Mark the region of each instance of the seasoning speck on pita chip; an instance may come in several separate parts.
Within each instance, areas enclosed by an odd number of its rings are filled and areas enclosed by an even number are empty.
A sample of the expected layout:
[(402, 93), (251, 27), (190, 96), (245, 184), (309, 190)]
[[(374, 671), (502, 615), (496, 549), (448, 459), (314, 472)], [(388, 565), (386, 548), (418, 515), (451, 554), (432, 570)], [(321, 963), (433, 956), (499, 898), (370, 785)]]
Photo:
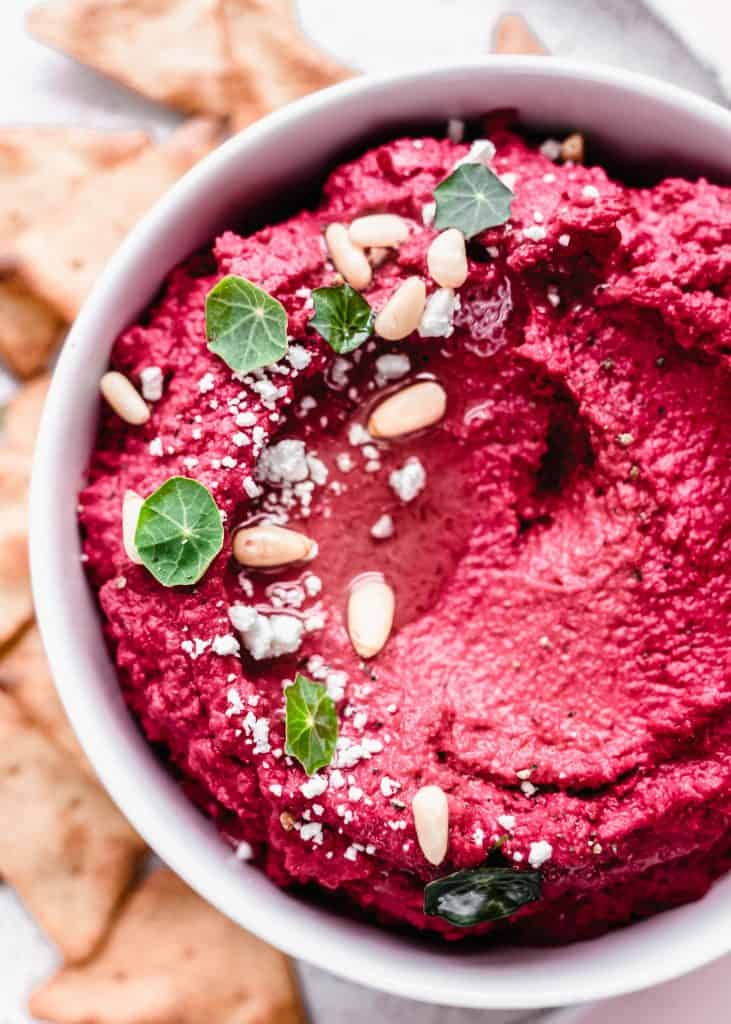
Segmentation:
[(292, 967), (287, 958), (210, 907), (168, 870), (159, 870), (147, 877), (127, 901), (108, 940), (93, 960), (78, 967), (65, 967), (31, 996), (30, 1007), (33, 1016), (59, 1024), (190, 1024), (305, 1024), (305, 1015), (300, 1002)]
[(221, 129), (218, 120), (200, 118), (187, 122), (160, 145), (150, 146), (132, 158), (110, 169), (91, 175), (76, 188), (63, 207), (50, 216), (43, 226), (39, 225), (21, 235), (15, 245), (19, 272), (30, 289), (45, 299), (64, 319), (73, 319), (102, 268), (135, 223), (175, 181), (218, 143)]
[(88, 958), (106, 935), (112, 916), (135, 873), (145, 846), (101, 789), (79, 770), (69, 757), (56, 749), (22, 714), (10, 697), (0, 692), (0, 820), (8, 824), (0, 830), (0, 875), (15, 888), (32, 914), (70, 963)]
[(32, 10), (27, 18), (27, 28), (33, 36), (152, 99), (189, 113), (209, 113), (221, 116), (228, 112), (228, 61), (222, 29), (219, 0), (53, 0)]
[(288, 102), (351, 77), (355, 72), (320, 49), (304, 35), (299, 25), (293, 0), (222, 0), (226, 39), (232, 62), (232, 125), (235, 130), (241, 129), (259, 117)]
[(0, 660), (0, 684), (28, 718), (57, 748), (70, 756), (74, 761), (92, 780), (95, 775), (70, 725), (55, 687), (37, 626), (33, 623), (7, 651)]
[(9, 447), (17, 451), (31, 453), (34, 447), (43, 407), (50, 382), (50, 374), (44, 374), (27, 383), (18, 389), (5, 408), (3, 427), (4, 440)]

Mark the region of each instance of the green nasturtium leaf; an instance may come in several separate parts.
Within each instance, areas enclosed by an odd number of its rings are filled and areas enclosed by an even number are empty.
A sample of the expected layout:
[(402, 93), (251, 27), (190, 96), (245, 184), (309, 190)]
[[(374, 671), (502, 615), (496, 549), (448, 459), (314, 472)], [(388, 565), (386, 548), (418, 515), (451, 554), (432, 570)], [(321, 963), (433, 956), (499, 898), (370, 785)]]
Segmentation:
[(331, 763), (338, 736), (338, 719), (335, 704), (323, 685), (315, 682), (298, 673), (293, 684), (285, 688), (286, 708), (286, 752), (298, 760), (307, 774), (311, 775)]
[(513, 193), (494, 172), (482, 164), (468, 163), (460, 166), (434, 189), (434, 197), (436, 202), (435, 227), (439, 229), (458, 228), (468, 239), (491, 227), (502, 225), (509, 219)]
[(309, 323), (337, 353), (346, 354), (356, 349), (371, 336), (375, 317), (372, 309), (363, 297), (346, 283), (336, 287), (322, 287), (312, 291), (315, 312)]
[(220, 511), (208, 489), (195, 480), (184, 477), (172, 477), (144, 501), (139, 514), (134, 541), (142, 563), (162, 585), (169, 587), (194, 584), (202, 577), (223, 546), (223, 529)]
[(216, 284), (206, 297), (206, 332), (209, 349), (219, 356), (237, 373), (245, 373), (279, 360), (287, 351), (287, 315), (284, 306), (266, 292), (242, 277), (229, 275)]
[(496, 920), (510, 916), (522, 906), (541, 899), (540, 873), (536, 871), (519, 871), (512, 868), (485, 865), (474, 869), (466, 869), (435, 880), (427, 884), (424, 891), (424, 911), (427, 915), (440, 917), (458, 927), (469, 927), (483, 922)]

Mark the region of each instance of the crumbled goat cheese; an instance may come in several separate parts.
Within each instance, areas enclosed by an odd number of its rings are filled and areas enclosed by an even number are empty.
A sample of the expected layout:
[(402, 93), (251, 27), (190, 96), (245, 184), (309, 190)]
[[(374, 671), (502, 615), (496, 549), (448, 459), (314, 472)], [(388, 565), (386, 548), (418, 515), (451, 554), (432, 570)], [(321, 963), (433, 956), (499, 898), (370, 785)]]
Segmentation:
[(386, 797), (390, 797), (396, 794), (401, 787), (399, 783), (389, 777), (384, 775), (381, 779), (380, 786), (381, 793)]
[(161, 438), (157, 437), (157, 438), (152, 439), (149, 443), (148, 449), (151, 456), (163, 456), (163, 447)]
[(323, 841), (323, 827), (321, 823), (317, 822), (303, 824), (300, 830), (300, 837), (305, 841), (311, 841), (315, 845), (321, 845)]
[(544, 840), (530, 843), (528, 859), (529, 865), (535, 869), (540, 868), (545, 862), (551, 858), (553, 851), (551, 844)]
[(399, 379), (408, 374), (411, 368), (411, 363), (408, 355), (400, 353), (380, 355), (376, 360), (376, 370), (379, 377), (385, 382)]
[(140, 373), (141, 389), (143, 398), (149, 401), (157, 401), (162, 397), (163, 389), (163, 377), (162, 370), (157, 366), (150, 366), (143, 369)]
[(255, 499), (262, 494), (262, 489), (254, 480), (251, 476), (246, 476), (243, 481), (243, 487), (246, 494), (250, 499)]
[(493, 143), (487, 139), (477, 139), (472, 144), (468, 153), (455, 163), (453, 170), (465, 164), (477, 164), (481, 163), (487, 166), (494, 156), (496, 151)]
[(238, 691), (232, 686), (227, 692), (227, 699), (228, 705), (225, 713), (228, 718), (234, 715), (242, 714), (244, 710), (244, 705), (241, 697)]
[(350, 445), (356, 447), (368, 443), (372, 440), (369, 434), (362, 424), (356, 423), (351, 423), (348, 429), (348, 438)]
[(509, 832), (514, 830), (516, 822), (514, 815), (500, 815), (497, 820), (499, 825), (504, 829)]
[(313, 799), (325, 792), (328, 786), (328, 782), (325, 777), (315, 774), (300, 786), (300, 792), (308, 799)]
[(392, 517), (388, 514), (383, 514), (376, 521), (371, 528), (370, 533), (373, 538), (378, 539), (388, 539), (394, 535), (395, 529)]
[(389, 476), (389, 485), (400, 500), (407, 503), (415, 499), (424, 488), (426, 483), (426, 473), (422, 463), (417, 457), (411, 457), (405, 463), (401, 469), (393, 470)]
[(285, 439), (265, 449), (260, 456), (255, 472), (257, 479), (266, 481), (273, 484), (285, 483), (294, 483), (307, 480), (309, 473), (309, 468), (306, 455), (305, 444), (302, 440)]
[(198, 380), (198, 388), (200, 393), (204, 394), (213, 390), (215, 383), (213, 375), (211, 372), (207, 372)]
[(600, 197), (600, 193), (598, 189), (592, 184), (587, 184), (582, 189), (582, 196), (586, 198), (595, 199)]
[(453, 320), (455, 311), (459, 308), (459, 298), (452, 288), (438, 288), (428, 299), (417, 331), (421, 337), (449, 337), (453, 332)]
[(422, 222), (424, 226), (431, 226), (435, 218), (436, 212), (436, 202), (432, 201), (433, 202), (428, 202), (422, 205), (421, 216), (422, 214)]
[(341, 452), (336, 457), (336, 465), (340, 472), (345, 473), (351, 472), (355, 464), (351, 455), (347, 452)]
[(312, 358), (311, 353), (306, 350), (303, 346), (296, 344), (291, 344), (288, 349), (287, 353), (287, 357), (290, 364), (295, 370), (300, 371), (304, 370), (309, 364)]
[(568, 247), (570, 244), (570, 236), (567, 234), (561, 234), (558, 238), (558, 244), (564, 247)]
[(240, 634), (246, 648), (255, 660), (262, 660), (296, 652), (300, 647), (304, 633), (304, 622), (293, 615), (283, 614), (263, 615), (255, 607), (238, 604), (229, 607), (229, 617), (233, 626)]
[(240, 651), (240, 646), (238, 641), (233, 634), (226, 634), (224, 635), (218, 635), (213, 638), (211, 648), (214, 653), (222, 656), (237, 655)]
[(539, 225), (529, 225), (523, 229), (523, 237), (537, 242), (546, 238), (546, 229)]

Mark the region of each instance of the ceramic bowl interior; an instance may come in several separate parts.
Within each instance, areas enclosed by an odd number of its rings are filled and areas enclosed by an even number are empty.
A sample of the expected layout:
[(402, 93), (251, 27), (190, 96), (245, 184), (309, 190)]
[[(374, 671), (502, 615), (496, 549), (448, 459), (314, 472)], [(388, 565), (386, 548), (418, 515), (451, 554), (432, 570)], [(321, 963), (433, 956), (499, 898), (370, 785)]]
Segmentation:
[(731, 115), (700, 98), (639, 76), (543, 58), (490, 58), (478, 63), (351, 81), (277, 112), (224, 145), (181, 181), (131, 235), (111, 263), (74, 326), (56, 369), (41, 429), (32, 486), (31, 549), (37, 613), (56, 681), (75, 729), (109, 793), (156, 852), (207, 899), (238, 922), (289, 953), (361, 983), (406, 996), (449, 1005), (515, 1008), (554, 1005), (618, 994), (678, 975), (731, 949), (731, 876), (717, 883), (705, 899), (589, 942), (556, 949), (506, 948), (487, 950), (462, 945), (430, 943), (305, 902), (274, 887), (257, 869), (236, 862), (209, 822), (195, 810), (153, 755), (123, 705), (101, 632), (97, 610), (81, 568), (75, 504), (94, 436), (98, 405), (98, 383), (114, 340), (154, 296), (169, 269), (227, 225), (261, 223), (308, 200), (327, 169), (367, 140), (407, 133), (423, 125), (442, 125), (449, 116), (476, 117), (494, 108), (515, 107), (526, 127), (544, 135), (582, 129), (598, 149), (639, 176), (705, 171), (719, 180), (731, 181)]

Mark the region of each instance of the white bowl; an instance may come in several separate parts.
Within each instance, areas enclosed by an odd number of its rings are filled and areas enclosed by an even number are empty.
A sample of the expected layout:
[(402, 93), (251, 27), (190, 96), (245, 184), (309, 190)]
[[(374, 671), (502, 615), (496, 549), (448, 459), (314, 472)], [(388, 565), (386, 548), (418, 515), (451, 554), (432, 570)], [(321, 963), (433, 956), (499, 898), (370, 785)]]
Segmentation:
[(479, 952), (456, 945), (429, 944), (310, 905), (274, 887), (258, 869), (233, 861), (230, 851), (156, 760), (125, 708), (102, 637), (98, 613), (81, 566), (75, 502), (95, 434), (99, 382), (116, 336), (149, 303), (169, 269), (247, 209), (261, 210), (266, 201), (297, 198), (293, 188), (314, 179), (346, 149), (373, 132), (408, 130), (408, 122), (445, 121), (448, 116), (475, 116), (497, 107), (516, 107), (525, 123), (544, 132), (584, 129), (597, 141), (640, 166), (662, 155), (679, 168), (696, 165), (731, 181), (731, 114), (694, 95), (638, 75), (544, 58), (487, 58), (481, 62), (350, 81), (281, 110), (229, 141), (179, 182), (132, 233), (111, 262), (75, 324), (56, 369), (41, 428), (32, 486), (31, 553), (37, 615), (55, 678), (73, 725), (104, 786), (151, 847), (201, 895), (239, 923), (287, 952), (357, 982), (416, 999), (457, 1006), (525, 1008), (577, 1002), (619, 994), (674, 977), (731, 950), (731, 876), (719, 881), (704, 899), (592, 941), (552, 949), (510, 948)]

